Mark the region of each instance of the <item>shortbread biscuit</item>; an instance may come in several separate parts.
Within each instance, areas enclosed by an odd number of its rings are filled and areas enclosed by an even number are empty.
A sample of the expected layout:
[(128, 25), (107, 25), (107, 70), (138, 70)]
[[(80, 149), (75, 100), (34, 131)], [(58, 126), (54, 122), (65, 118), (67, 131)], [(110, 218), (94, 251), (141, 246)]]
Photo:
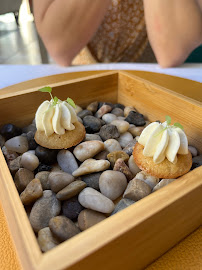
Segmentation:
[(65, 134), (61, 135), (59, 135), (55, 133), (50, 136), (46, 136), (44, 131), (36, 131), (35, 136), (35, 141), (40, 145), (46, 148), (53, 149), (66, 149), (76, 145), (80, 143), (84, 138), (86, 133), (85, 131), (85, 127), (79, 122), (75, 122), (74, 124), (76, 129), (69, 131), (66, 130)]
[(138, 167), (142, 170), (153, 176), (160, 178), (173, 179), (185, 174), (189, 171), (192, 165), (192, 156), (190, 152), (189, 151), (187, 155), (177, 155), (177, 163), (175, 164), (171, 163), (166, 157), (162, 162), (158, 164), (154, 163), (153, 158), (154, 157), (145, 157), (143, 154), (144, 145), (143, 147), (140, 143), (136, 143), (134, 148), (133, 153), (134, 160)]

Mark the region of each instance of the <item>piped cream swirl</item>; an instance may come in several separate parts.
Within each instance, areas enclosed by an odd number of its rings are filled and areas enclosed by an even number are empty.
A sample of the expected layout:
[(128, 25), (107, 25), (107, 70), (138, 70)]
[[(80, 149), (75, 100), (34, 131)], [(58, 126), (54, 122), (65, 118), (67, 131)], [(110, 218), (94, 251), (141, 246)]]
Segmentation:
[(46, 136), (50, 136), (54, 133), (59, 134), (57, 135), (62, 135), (64, 134), (66, 130), (71, 130), (75, 129), (74, 123), (78, 121), (76, 113), (73, 107), (66, 102), (65, 101), (61, 101), (59, 100), (57, 104), (55, 105), (54, 106), (52, 101), (48, 101), (46, 100), (41, 104), (37, 110), (35, 117), (36, 123), (36, 127), (38, 131), (44, 131), (46, 135)]
[(163, 124), (157, 122), (153, 122), (144, 129), (141, 134), (138, 141), (140, 144), (144, 146), (143, 155), (149, 157), (153, 157), (153, 161), (158, 164), (162, 162), (166, 158), (171, 162), (175, 164), (177, 161), (177, 154), (181, 154), (183, 155), (188, 154), (188, 141), (186, 136), (183, 130), (177, 127), (173, 126), (167, 125), (167, 122), (161, 123)]

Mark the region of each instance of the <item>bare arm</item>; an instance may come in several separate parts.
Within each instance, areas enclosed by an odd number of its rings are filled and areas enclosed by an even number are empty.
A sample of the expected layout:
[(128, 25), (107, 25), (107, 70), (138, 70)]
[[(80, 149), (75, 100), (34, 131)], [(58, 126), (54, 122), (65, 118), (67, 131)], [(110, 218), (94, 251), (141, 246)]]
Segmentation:
[(156, 56), (158, 63), (163, 67), (168, 67), (175, 66), (179, 65), (184, 62), (190, 53), (197, 47), (202, 43), (202, 0), (144, 0), (145, 17), (147, 28), (148, 36), (152, 47)]
[(56, 62), (62, 65), (70, 65), (72, 60), (77, 54), (89, 41), (99, 26), (105, 14), (110, 3), (110, 0), (38, 0), (34, 0), (34, 11), (36, 24), (38, 31), (44, 42), (50, 54)]

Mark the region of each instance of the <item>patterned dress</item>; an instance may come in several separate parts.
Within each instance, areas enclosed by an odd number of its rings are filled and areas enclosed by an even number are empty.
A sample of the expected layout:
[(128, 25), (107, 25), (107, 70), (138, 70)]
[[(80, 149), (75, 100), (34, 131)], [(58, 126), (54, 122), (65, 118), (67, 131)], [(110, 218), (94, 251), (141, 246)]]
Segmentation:
[(112, 62), (157, 62), (148, 41), (144, 16), (143, 0), (111, 0), (111, 3), (105, 16), (102, 23), (93, 37), (87, 45), (78, 55), (74, 60), (72, 64), (87, 64), (101, 62), (107, 63)]

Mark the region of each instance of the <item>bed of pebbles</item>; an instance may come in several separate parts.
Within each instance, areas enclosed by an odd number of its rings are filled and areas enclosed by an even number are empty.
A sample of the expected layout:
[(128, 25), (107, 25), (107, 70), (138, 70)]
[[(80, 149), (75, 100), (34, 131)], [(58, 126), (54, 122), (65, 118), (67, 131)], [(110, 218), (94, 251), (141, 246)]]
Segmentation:
[[(30, 221), (32, 227), (37, 236), (40, 247), (43, 252), (47, 251), (77, 234), (127, 207), (146, 196), (170, 183), (176, 179), (159, 179), (149, 175), (139, 169), (135, 163), (132, 154), (133, 149), (138, 137), (149, 122), (145, 120), (143, 115), (139, 113), (132, 107), (124, 107), (124, 105), (99, 102), (93, 102), (83, 109), (77, 105), (76, 109), (79, 121), (84, 124), (86, 131), (85, 140), (72, 149), (64, 150), (50, 150), (37, 145), (34, 139), (36, 129), (35, 122), (22, 129), (10, 124), (4, 125), (0, 131), (0, 145), (20, 196)], [(202, 157), (194, 146), (189, 146), (193, 159), (192, 169), (202, 165)]]

